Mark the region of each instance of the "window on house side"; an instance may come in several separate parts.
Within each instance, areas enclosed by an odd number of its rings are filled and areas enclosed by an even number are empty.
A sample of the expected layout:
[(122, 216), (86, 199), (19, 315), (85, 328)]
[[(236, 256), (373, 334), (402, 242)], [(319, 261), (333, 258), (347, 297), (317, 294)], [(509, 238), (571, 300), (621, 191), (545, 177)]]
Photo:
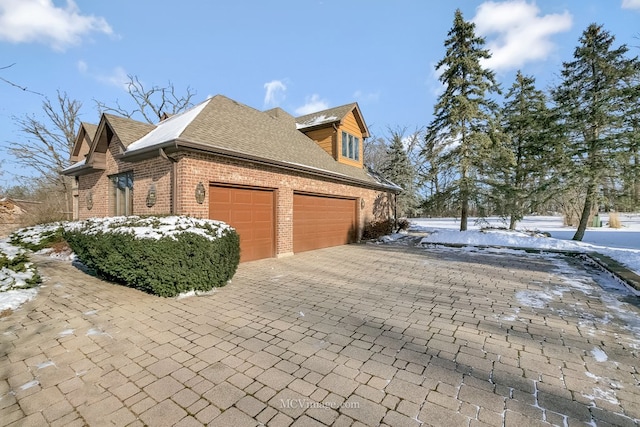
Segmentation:
[(359, 161), (359, 138), (356, 137), (346, 132), (342, 132), (342, 156), (348, 158)]
[(133, 211), (133, 172), (127, 172), (110, 176), (111, 184), (111, 200), (110, 200), (112, 215), (119, 216), (132, 215)]

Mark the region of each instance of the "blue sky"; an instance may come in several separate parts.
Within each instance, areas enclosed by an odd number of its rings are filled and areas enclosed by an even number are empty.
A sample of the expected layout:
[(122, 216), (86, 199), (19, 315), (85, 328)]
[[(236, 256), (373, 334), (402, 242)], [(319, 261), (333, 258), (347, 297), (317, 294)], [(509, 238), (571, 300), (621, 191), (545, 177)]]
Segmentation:
[[(388, 128), (405, 127), (410, 130), (429, 124), (440, 86), (433, 66), (444, 56), (443, 43), (452, 24), (455, 8), (460, 8), (465, 19), (475, 21), (477, 34), (485, 36), (493, 57), (486, 65), (494, 69), (504, 89), (511, 86), (516, 69), (535, 77), (541, 90), (557, 83), (562, 61), (570, 60), (582, 32), (591, 23), (599, 23), (616, 36), (617, 43), (630, 45), (632, 55), (640, 55), (640, 14), (640, 0), (436, 1), (414, 0), (325, 0), (221, 1), (113, 0), (107, 1), (75, 0), (0, 0), (0, 67), (16, 64), (0, 71), (0, 77), (52, 98), (58, 89), (83, 102), (82, 120), (97, 123), (99, 118), (93, 99), (109, 104), (129, 102), (123, 86), (127, 74), (137, 75), (146, 86), (167, 84), (170, 80), (180, 93), (188, 86), (198, 94), (192, 99), (196, 103), (220, 93), (259, 110), (279, 106), (294, 116), (357, 101), (373, 134), (383, 136)], [(28, 114), (41, 115), (42, 97), (0, 82), (0, 145), (22, 138), (11, 117)], [(10, 186), (19, 170), (4, 151), (0, 186)]]

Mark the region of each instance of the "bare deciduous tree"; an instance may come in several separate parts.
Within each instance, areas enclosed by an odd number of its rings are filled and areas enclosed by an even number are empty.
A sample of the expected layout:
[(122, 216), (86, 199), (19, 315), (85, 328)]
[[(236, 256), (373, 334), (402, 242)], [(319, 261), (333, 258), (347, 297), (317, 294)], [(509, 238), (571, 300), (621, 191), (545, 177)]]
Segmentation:
[[(24, 86), (19, 85), (9, 80), (2, 77), (0, 77), (0, 80), (8, 84), (25, 92), (29, 92), (40, 96), (44, 96), (42, 93), (31, 90)], [(12, 67), (17, 64), (16, 63), (12, 63), (12, 64), (5, 66), (0, 67), (0, 70), (4, 70)]]
[(385, 139), (376, 136), (372, 136), (365, 140), (363, 145), (364, 155), (364, 163), (376, 172), (380, 171), (386, 162), (387, 152), (387, 145)]
[[(27, 115), (13, 118), (20, 132), (26, 137), (22, 140), (8, 142), (5, 147), (18, 164), (35, 173), (35, 177), (23, 177), (22, 182), (28, 182), (31, 189), (43, 189), (46, 191), (32, 194), (42, 194), (55, 195), (46, 201), (47, 207), (61, 213), (65, 212), (68, 217), (72, 209), (72, 188), (73, 178), (62, 175), (61, 171), (70, 165), (70, 156), (80, 124), (80, 110), (83, 103), (69, 97), (66, 92), (57, 91), (57, 98), (52, 101), (45, 96), (42, 106), (44, 118), (39, 118), (34, 115)], [(134, 100), (135, 108), (129, 112), (117, 102), (115, 107), (111, 107), (104, 103), (95, 101), (100, 110), (131, 118), (138, 115), (150, 123), (155, 123), (166, 114), (171, 115), (184, 111), (192, 105), (191, 98), (196, 94), (188, 87), (184, 95), (178, 95), (171, 81), (166, 87), (153, 86), (146, 90), (138, 77), (130, 75), (127, 88), (129, 96)], [(23, 90), (36, 93), (27, 89), (0, 78), (4, 81)], [(13, 64), (3, 68), (10, 68)]]
[(115, 107), (110, 106), (103, 102), (98, 100), (93, 99), (99, 111), (111, 113), (130, 118), (142, 117), (148, 123), (155, 124), (166, 115), (174, 115), (187, 109), (193, 105), (191, 101), (192, 97), (197, 93), (187, 86), (185, 95), (178, 95), (174, 86), (170, 81), (167, 86), (162, 87), (154, 85), (149, 88), (145, 88), (143, 84), (137, 76), (133, 75), (127, 75), (129, 80), (126, 84), (128, 94), (133, 100), (135, 104), (134, 109), (129, 109), (122, 105), (119, 100), (115, 100)]
[(26, 136), (25, 141), (13, 141), (8, 143), (8, 151), (15, 159), (17, 163), (23, 165), (26, 169), (36, 171), (38, 175), (32, 179), (36, 181), (37, 186), (47, 188), (56, 193), (63, 198), (66, 212), (71, 212), (71, 199), (72, 179), (59, 173), (70, 164), (70, 154), (74, 144), (76, 134), (80, 123), (79, 112), (82, 105), (80, 101), (70, 98), (67, 93), (58, 91), (57, 98), (53, 101), (47, 98), (43, 102), (42, 107), (45, 117), (45, 122), (32, 115), (26, 115), (22, 117), (13, 117), (20, 131)]

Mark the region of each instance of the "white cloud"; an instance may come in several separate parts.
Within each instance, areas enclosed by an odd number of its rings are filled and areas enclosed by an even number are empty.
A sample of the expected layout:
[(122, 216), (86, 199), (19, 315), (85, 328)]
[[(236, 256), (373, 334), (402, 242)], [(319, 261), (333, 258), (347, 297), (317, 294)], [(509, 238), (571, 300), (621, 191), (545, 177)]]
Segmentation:
[(299, 115), (303, 115), (312, 113), (328, 109), (328, 102), (325, 100), (320, 98), (319, 94), (314, 94), (309, 97), (308, 95), (305, 99), (305, 104), (295, 110), (295, 113)]
[(264, 84), (265, 91), (264, 106), (267, 107), (278, 107), (285, 97), (285, 93), (287, 89), (286, 85), (282, 81), (278, 80), (273, 80)]
[(371, 92), (367, 93), (360, 91), (362, 90), (358, 90), (353, 93), (353, 98), (360, 102), (376, 102), (379, 100), (380, 94), (379, 92)]
[(38, 42), (47, 44), (57, 50), (63, 50), (70, 46), (80, 44), (84, 37), (91, 32), (99, 32), (112, 35), (112, 29), (104, 18), (91, 15), (82, 15), (79, 9), (73, 0), (67, 0), (66, 7), (58, 7), (54, 5), (52, 0), (0, 0), (0, 40), (8, 41), (14, 43), (25, 43)]
[(86, 73), (88, 70), (88, 64), (83, 60), (79, 60), (77, 63), (77, 67), (80, 72), (82, 73)]
[(487, 38), (487, 48), (492, 52), (492, 57), (484, 62), (483, 65), (494, 70), (504, 70), (522, 67), (527, 62), (544, 60), (555, 50), (556, 46), (551, 40), (551, 36), (557, 33), (568, 31), (572, 25), (572, 15), (567, 11), (561, 14), (540, 15), (540, 10), (534, 2), (530, 3), (524, 0), (512, 0), (502, 2), (486, 1), (477, 8), (476, 14), (472, 21), (476, 26), (476, 33)]
[(620, 6), (624, 9), (636, 9), (640, 10), (640, 0), (622, 0), (622, 5)]
[(95, 75), (96, 80), (109, 85), (121, 88), (127, 91), (128, 87), (128, 84), (130, 80), (126, 71), (123, 67), (118, 66), (114, 68), (110, 74)]
[(97, 73), (90, 70), (89, 65), (83, 60), (79, 60), (77, 63), (77, 68), (80, 73), (85, 74), (97, 81), (101, 83), (127, 90), (128, 90), (128, 84), (130, 81), (127, 71), (123, 67), (119, 66), (115, 67), (111, 72), (107, 74)]

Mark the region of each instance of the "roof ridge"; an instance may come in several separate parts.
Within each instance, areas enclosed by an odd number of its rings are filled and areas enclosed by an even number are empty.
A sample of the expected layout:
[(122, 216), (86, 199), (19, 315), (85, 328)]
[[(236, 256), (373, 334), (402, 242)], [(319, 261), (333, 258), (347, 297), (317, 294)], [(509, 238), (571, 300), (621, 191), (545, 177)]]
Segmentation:
[(354, 107), (357, 106), (357, 102), (352, 102), (346, 104), (333, 107), (302, 115), (296, 117), (296, 121), (305, 117), (310, 116), (316, 116), (327, 112), (339, 110), (344, 109), (346, 109), (346, 107), (352, 107), (348, 109), (356, 108)]

